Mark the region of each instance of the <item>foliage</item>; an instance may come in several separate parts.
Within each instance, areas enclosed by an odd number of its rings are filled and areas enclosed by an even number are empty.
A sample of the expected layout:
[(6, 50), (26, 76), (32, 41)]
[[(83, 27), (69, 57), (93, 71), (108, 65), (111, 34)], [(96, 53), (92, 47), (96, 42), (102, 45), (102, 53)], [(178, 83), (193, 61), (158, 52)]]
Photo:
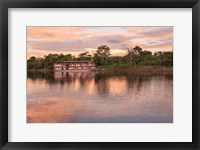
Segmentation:
[(97, 65), (108, 65), (108, 59), (110, 55), (110, 48), (109, 47), (105, 45), (100, 45), (102, 46), (99, 46), (94, 54), (94, 60)]
[(152, 52), (147, 50), (142, 50), (142, 48), (138, 46), (136, 46), (132, 48), (127, 49), (127, 54), (124, 56), (110, 56), (110, 49), (107, 45), (102, 45), (97, 48), (96, 52), (92, 55), (87, 51), (79, 54), (77, 57), (73, 56), (70, 54), (65, 54), (67, 55), (61, 54), (49, 54), (44, 56), (44, 58), (37, 58), (34, 56), (30, 57), (27, 61), (27, 68), (29, 69), (33, 69), (37, 70), (42, 69), (53, 69), (53, 67), (54, 63), (59, 62), (73, 60), (94, 60), (96, 66), (108, 66), (114, 68), (127, 68), (133, 66), (173, 66), (173, 52), (169, 52), (165, 51), (166, 52), (159, 51), (152, 54)]
[(78, 60), (91, 60), (92, 59), (92, 55), (88, 53), (90, 52), (87, 51), (86, 52), (80, 53), (78, 57)]

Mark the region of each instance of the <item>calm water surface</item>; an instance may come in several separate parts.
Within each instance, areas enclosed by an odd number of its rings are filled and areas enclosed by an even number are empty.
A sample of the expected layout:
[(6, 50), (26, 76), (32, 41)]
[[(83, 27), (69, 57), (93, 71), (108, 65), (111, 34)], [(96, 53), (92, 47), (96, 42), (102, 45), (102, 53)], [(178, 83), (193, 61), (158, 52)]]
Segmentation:
[(167, 75), (157, 76), (148, 76), (107, 74), (101, 74), (92, 72), (88, 73), (66, 73), (62, 74), (58, 72), (56, 73), (40, 73), (28, 72), (27, 85), (27, 122), (30, 123), (173, 123), (173, 83), (172, 76)]

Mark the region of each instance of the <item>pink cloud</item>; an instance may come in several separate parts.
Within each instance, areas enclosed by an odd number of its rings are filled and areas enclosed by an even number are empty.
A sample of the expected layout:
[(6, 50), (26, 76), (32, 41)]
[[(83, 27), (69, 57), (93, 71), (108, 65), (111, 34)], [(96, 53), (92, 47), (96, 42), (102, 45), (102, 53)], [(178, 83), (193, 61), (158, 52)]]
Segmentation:
[(113, 50), (115, 49), (117, 50), (122, 49), (118, 52), (112, 51), (111, 53), (115, 54), (119, 53), (123, 53), (123, 51), (129, 47), (133, 47), (137, 45), (144, 49), (152, 51), (152, 52), (157, 51), (169, 51), (173, 50), (173, 27), (107, 27), (109, 28), (103, 27), (27, 27), (27, 44), (28, 50), (27, 48), (28, 55), (34, 54), (32, 53), (37, 51), (37, 55), (42, 54), (45, 50), (45, 53), (59, 53), (61, 52), (68, 53), (70, 52), (77, 53), (89, 48), (93, 49), (97, 49), (98, 46), (106, 44)]
[(72, 39), (74, 39), (84, 35), (84, 28), (74, 27), (27, 27), (27, 35), (29, 39), (31, 38), (35, 39), (39, 39), (54, 40)]

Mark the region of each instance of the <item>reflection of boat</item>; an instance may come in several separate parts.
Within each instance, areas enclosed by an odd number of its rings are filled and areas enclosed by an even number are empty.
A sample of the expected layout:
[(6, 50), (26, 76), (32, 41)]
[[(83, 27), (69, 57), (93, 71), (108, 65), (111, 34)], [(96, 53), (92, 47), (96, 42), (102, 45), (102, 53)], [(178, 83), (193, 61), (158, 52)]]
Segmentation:
[(95, 67), (94, 61), (90, 61), (92, 60), (88, 61), (63, 61), (59, 63), (58, 62), (54, 64), (54, 71), (65, 72), (83, 72), (92, 71), (96, 70), (96, 65)]
[(80, 78), (85, 79), (94, 78), (96, 73), (97, 72), (90, 71), (92, 72), (87, 71), (89, 72), (69, 72), (65, 71), (67, 72), (58, 71), (54, 71), (54, 79), (56, 80), (60, 80), (73, 79)]
[(54, 72), (54, 79), (57, 80), (63, 79), (64, 81), (66, 78), (66, 73), (60, 72)]

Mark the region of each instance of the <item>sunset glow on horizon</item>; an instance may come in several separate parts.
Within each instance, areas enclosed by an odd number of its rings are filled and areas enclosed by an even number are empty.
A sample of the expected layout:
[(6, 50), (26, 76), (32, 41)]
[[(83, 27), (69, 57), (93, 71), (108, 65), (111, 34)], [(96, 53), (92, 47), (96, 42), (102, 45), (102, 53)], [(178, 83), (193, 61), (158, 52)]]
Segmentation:
[(169, 26), (164, 27), (121, 27), (27, 27), (27, 58), (30, 58), (31, 56), (42, 57), (51, 53), (54, 54), (71, 54), (76, 56), (85, 51), (89, 51), (91, 55), (96, 51), (98, 47), (102, 45), (106, 45), (110, 48), (110, 52), (112, 56), (122, 56), (127, 54), (127, 49), (132, 47), (139, 46), (144, 50), (151, 51), (153, 53), (157, 51), (173, 51), (173, 27)]

